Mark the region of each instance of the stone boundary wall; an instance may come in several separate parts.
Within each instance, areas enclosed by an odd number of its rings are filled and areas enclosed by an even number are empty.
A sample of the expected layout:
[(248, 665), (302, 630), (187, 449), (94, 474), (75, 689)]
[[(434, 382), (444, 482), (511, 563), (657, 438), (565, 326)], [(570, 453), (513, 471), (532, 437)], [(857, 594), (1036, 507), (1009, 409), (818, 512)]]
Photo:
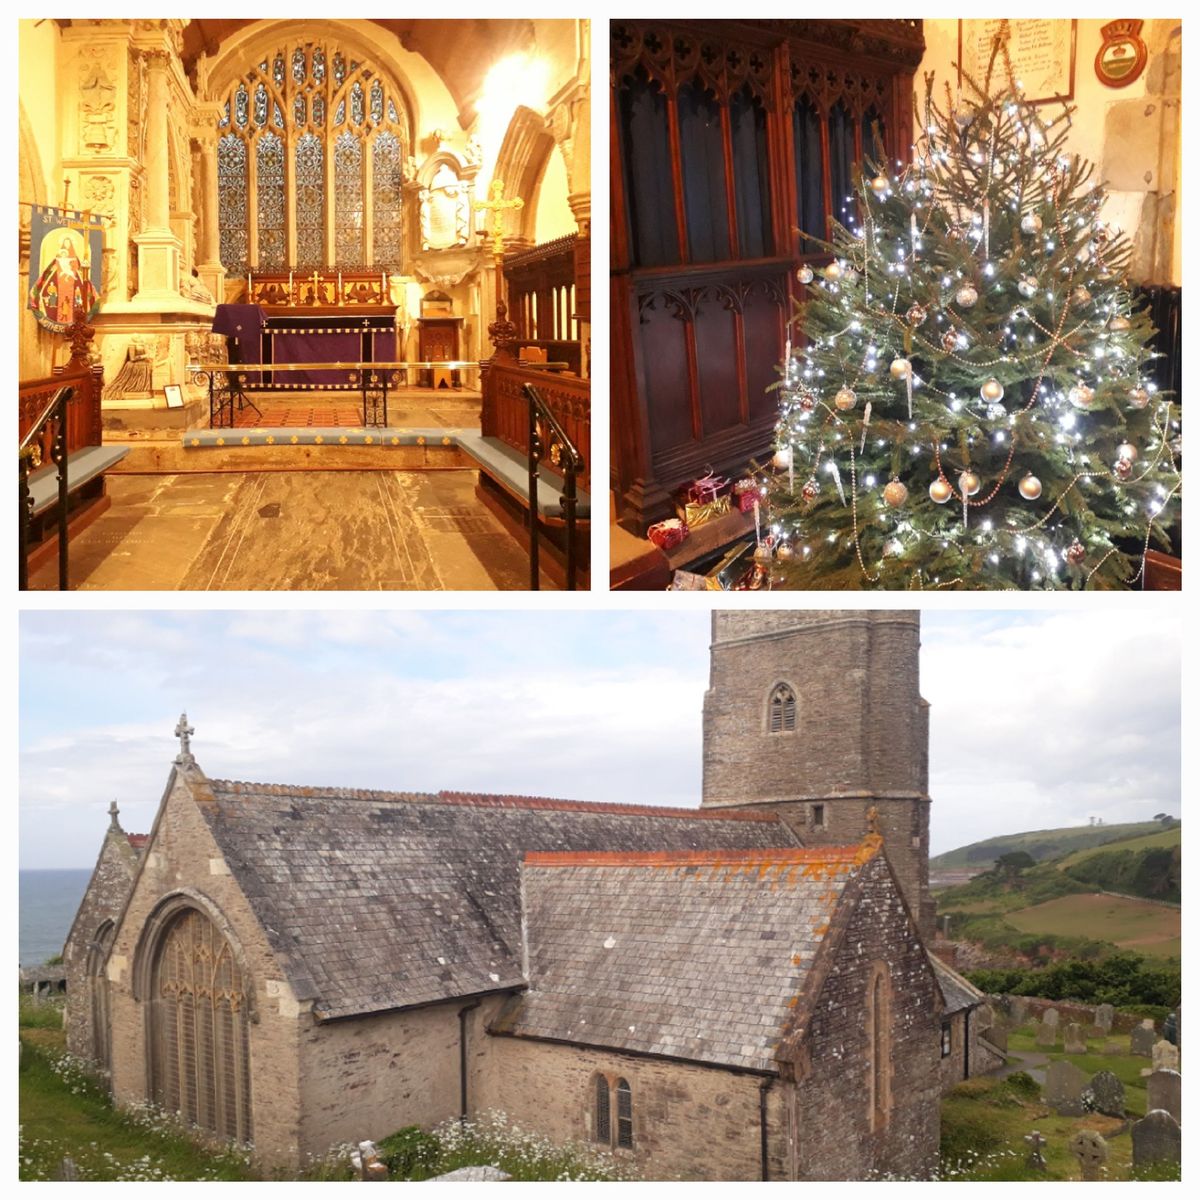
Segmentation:
[[(1073, 1021), (1087, 1028), (1095, 1023), (1096, 1006), (1066, 1001), (1057, 1001), (1036, 997), (1015, 996), (1001, 994), (988, 996), (990, 1003), (1000, 1012), (1007, 1014), (1011, 1001), (1023, 1001), (1027, 1009), (1028, 1017), (1040, 1020), (1044, 1012), (1052, 1008), (1060, 1013), (1060, 1028)], [(1111, 1033), (1118, 1034), (1129, 1034), (1144, 1019), (1138, 1015), (1115, 1011)]]

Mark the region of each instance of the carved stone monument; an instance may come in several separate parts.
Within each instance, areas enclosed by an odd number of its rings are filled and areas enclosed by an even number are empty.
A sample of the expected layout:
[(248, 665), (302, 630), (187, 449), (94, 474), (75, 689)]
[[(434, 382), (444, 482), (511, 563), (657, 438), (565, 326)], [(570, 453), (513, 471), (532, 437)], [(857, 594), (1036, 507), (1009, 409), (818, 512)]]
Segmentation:
[(1137, 1167), (1158, 1163), (1179, 1163), (1181, 1159), (1181, 1134), (1180, 1125), (1169, 1112), (1162, 1110), (1153, 1110), (1132, 1127), (1133, 1165)]
[(1100, 1181), (1105, 1175), (1105, 1166), (1108, 1156), (1108, 1147), (1104, 1137), (1092, 1130), (1081, 1130), (1072, 1137), (1069, 1143), (1069, 1151), (1077, 1160), (1080, 1167), (1082, 1181)]
[(1125, 1092), (1123, 1083), (1110, 1071), (1102, 1070), (1093, 1077), (1088, 1087), (1090, 1098), (1089, 1106), (1092, 1110), (1114, 1117), (1123, 1117), (1125, 1112)]

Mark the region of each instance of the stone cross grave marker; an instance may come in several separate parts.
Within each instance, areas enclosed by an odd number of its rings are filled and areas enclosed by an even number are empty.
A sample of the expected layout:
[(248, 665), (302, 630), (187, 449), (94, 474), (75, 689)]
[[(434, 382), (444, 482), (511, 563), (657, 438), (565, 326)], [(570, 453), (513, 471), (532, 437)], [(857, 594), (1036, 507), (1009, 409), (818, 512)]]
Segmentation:
[(1025, 1135), (1024, 1140), (1030, 1147), (1026, 1162), (1027, 1166), (1031, 1169), (1043, 1171), (1047, 1170), (1047, 1165), (1043, 1150), (1047, 1140), (1035, 1129), (1029, 1135)]
[(1046, 1071), (1046, 1080), (1043, 1091), (1043, 1099), (1060, 1115), (1078, 1116), (1084, 1114), (1085, 1109), (1081, 1094), (1088, 1083), (1087, 1075), (1075, 1065), (1065, 1060), (1059, 1060), (1050, 1064)]
[(1166, 1070), (1177, 1071), (1179, 1067), (1179, 1050), (1167, 1040), (1163, 1039), (1155, 1043), (1151, 1049), (1151, 1054), (1153, 1070)]
[(1175, 1070), (1154, 1070), (1147, 1080), (1147, 1112), (1159, 1109), (1167, 1111), (1178, 1123), (1181, 1119), (1181, 1074)]
[(1114, 1117), (1123, 1117), (1125, 1110), (1125, 1094), (1124, 1085), (1111, 1071), (1102, 1070), (1093, 1077), (1088, 1086), (1090, 1094), (1090, 1107), (1095, 1111)]
[(1181, 1158), (1181, 1132), (1179, 1123), (1165, 1110), (1154, 1110), (1132, 1127), (1133, 1163), (1135, 1167), (1163, 1162), (1179, 1163)]
[(1070, 1139), (1069, 1149), (1080, 1165), (1081, 1177), (1084, 1181), (1097, 1181), (1103, 1178), (1108, 1154), (1108, 1147), (1104, 1138), (1093, 1130), (1081, 1130)]
[(1071, 1022), (1066, 1027), (1064, 1034), (1064, 1051), (1069, 1054), (1083, 1054), (1087, 1052), (1087, 1046), (1081, 1026), (1077, 1023)]
[(1133, 1030), (1130, 1039), (1130, 1055), (1151, 1058), (1154, 1044), (1158, 1040), (1154, 1028), (1153, 1021), (1147, 1019)]

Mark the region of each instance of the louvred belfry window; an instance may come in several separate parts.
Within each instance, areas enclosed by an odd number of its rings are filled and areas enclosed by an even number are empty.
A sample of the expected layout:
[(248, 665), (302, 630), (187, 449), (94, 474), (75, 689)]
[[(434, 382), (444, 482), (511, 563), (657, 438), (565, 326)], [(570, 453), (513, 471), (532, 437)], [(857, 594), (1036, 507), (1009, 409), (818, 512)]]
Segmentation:
[(308, 42), (280, 47), (232, 83), (224, 96), (224, 113), (218, 127), (217, 169), (221, 261), (228, 272), (308, 270), (329, 266), (401, 269), (404, 245), (401, 204), (403, 166), (411, 145), (408, 111), (399, 88), (372, 65), (335, 46)]
[(173, 920), (164, 933), (153, 962), (150, 1001), (150, 1043), (152, 1096), (158, 1105), (181, 1116), (185, 1122), (242, 1143), (252, 1139), (247, 993), (246, 984), (229, 946), (210, 919), (196, 909), (187, 909)]
[(772, 692), (769, 703), (768, 726), (770, 733), (793, 732), (796, 728), (796, 697), (791, 688), (781, 683)]

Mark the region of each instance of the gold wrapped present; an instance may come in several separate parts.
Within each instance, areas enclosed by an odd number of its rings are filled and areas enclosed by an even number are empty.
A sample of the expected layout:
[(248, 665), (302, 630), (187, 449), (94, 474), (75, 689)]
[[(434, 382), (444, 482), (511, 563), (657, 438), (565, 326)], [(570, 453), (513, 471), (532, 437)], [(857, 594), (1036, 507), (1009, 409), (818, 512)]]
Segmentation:
[(731, 508), (729, 496), (722, 496), (705, 503), (698, 503), (689, 501), (677, 510), (681, 519), (685, 522), (689, 529), (694, 529), (718, 517), (728, 514)]

